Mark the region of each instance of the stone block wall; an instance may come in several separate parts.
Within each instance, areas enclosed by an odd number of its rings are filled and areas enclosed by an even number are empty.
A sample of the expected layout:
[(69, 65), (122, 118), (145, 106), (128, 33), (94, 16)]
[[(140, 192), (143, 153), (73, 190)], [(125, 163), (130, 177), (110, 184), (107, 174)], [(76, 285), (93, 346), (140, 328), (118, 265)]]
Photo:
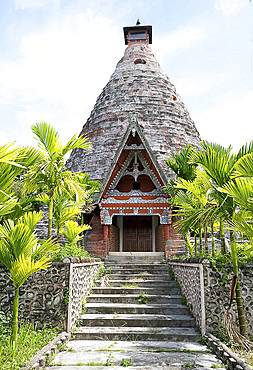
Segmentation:
[[(204, 331), (211, 332), (215, 324), (219, 324), (229, 304), (231, 284), (233, 275), (232, 264), (220, 266), (216, 270), (212, 267), (207, 259), (190, 258), (171, 261), (169, 263), (180, 285), (182, 293), (185, 297), (198, 326)], [(241, 264), (239, 267), (239, 276), (243, 301), (244, 310), (247, 328), (249, 333), (253, 333), (253, 264)], [(233, 321), (238, 324), (236, 302), (234, 298), (233, 304), (230, 310)], [(202, 297), (203, 302), (205, 309), (200, 309), (201, 305), (198, 297)]]
[[(98, 271), (99, 267), (101, 263), (99, 259), (89, 259), (85, 262), (81, 263), (72, 263), (70, 259), (66, 259), (66, 263), (54, 262), (51, 267), (46, 270), (42, 270), (35, 273), (27, 279), (20, 289), (19, 308), (19, 316), (25, 318), (30, 318), (39, 328), (44, 323), (50, 323), (54, 326), (64, 326), (64, 329), (70, 329), (80, 312), (80, 305), (77, 301), (82, 303), (83, 297), (87, 296), (92, 285), (94, 277)], [(9, 274), (4, 265), (0, 264), (0, 309), (4, 312), (12, 312), (14, 295), (14, 287), (13, 283), (8, 276)], [(80, 262), (78, 258), (75, 262)]]

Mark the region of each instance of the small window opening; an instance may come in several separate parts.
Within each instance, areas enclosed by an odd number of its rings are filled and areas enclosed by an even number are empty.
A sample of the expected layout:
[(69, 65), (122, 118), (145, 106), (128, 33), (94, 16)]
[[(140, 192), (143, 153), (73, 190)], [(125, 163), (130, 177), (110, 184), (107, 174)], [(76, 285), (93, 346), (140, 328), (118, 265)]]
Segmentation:
[(143, 59), (139, 59), (141, 58), (137, 59), (134, 61), (134, 64), (146, 64), (146, 61)]
[(133, 185), (133, 190), (140, 190), (140, 183), (138, 182), (134, 182)]

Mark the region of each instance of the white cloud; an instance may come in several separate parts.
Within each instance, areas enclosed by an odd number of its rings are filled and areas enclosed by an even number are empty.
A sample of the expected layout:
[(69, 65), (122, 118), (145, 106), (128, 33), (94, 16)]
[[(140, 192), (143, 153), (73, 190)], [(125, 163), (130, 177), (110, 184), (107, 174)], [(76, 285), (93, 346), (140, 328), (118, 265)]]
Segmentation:
[(0, 145), (3, 145), (7, 143), (8, 142), (12, 142), (8, 136), (7, 132), (3, 130), (0, 130)]
[(252, 104), (253, 98), (253, 92), (243, 93), (238, 91), (237, 96), (225, 96), (218, 101), (217, 104), (204, 111), (195, 112), (193, 118), (195, 121), (196, 125), (200, 132), (202, 139), (203, 139), (213, 142), (217, 142), (227, 147), (231, 144), (233, 147), (235, 152), (243, 145), (253, 139), (253, 108)]
[(209, 92), (215, 88), (219, 87), (222, 83), (227, 77), (225, 73), (221, 74), (210, 73), (203, 75), (200, 70), (199, 73), (194, 75), (182, 74), (180, 78), (176, 80), (176, 84), (177, 92), (181, 95), (187, 97), (199, 97)]
[(165, 58), (165, 56), (168, 61), (168, 57), (173, 57), (182, 53), (200, 44), (205, 38), (207, 34), (209, 27), (209, 23), (207, 22), (202, 25), (188, 25), (169, 34), (159, 38), (156, 38), (156, 41), (153, 47), (154, 52), (158, 57), (158, 59)]
[[(6, 108), (12, 104), (16, 106), (12, 113), (16, 119), (15, 124), (17, 128), (15, 134), (20, 142), (21, 136), (26, 142), (29, 135), (30, 125), (42, 120), (58, 125), (60, 132), (66, 131), (67, 140), (76, 132), (80, 132), (83, 125), (92, 108), (97, 97), (108, 80), (124, 50), (123, 36), (112, 22), (104, 16), (94, 16), (90, 10), (76, 16), (69, 15), (59, 21), (54, 21), (42, 31), (23, 35), (20, 47), (20, 59), (14, 60), (0, 59), (0, 104)], [(26, 125), (27, 130), (25, 134), (21, 131), (22, 125)], [(122, 45), (122, 49), (118, 47), (114, 45)]]
[(52, 7), (59, 6), (60, 4), (60, 0), (14, 0), (14, 5), (16, 10), (22, 10), (29, 9), (34, 10), (42, 8)]
[(248, 5), (249, 1), (250, 0), (215, 0), (215, 8), (222, 11), (226, 16), (230, 16), (235, 14), (239, 11), (246, 5)]

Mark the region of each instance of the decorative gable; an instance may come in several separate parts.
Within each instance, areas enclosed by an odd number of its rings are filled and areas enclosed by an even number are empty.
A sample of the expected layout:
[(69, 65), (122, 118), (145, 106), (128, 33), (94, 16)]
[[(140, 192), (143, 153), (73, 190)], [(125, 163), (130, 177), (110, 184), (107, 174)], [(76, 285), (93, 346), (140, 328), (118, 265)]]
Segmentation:
[(137, 121), (137, 113), (130, 114), (130, 123), (115, 156), (111, 166), (107, 174), (100, 198), (101, 218), (102, 223), (106, 225), (112, 224), (112, 218), (116, 215), (159, 215), (161, 224), (168, 224), (170, 220), (168, 214), (170, 214), (170, 209), (168, 205), (167, 196), (162, 187), (166, 185), (166, 179)]

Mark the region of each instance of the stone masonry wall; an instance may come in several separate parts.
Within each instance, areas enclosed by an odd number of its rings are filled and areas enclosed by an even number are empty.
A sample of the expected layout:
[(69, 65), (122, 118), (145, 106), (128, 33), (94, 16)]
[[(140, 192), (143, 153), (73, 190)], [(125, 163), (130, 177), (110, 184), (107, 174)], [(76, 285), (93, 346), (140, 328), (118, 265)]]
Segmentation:
[[(93, 282), (94, 276), (97, 272), (100, 264), (99, 259), (91, 259), (91, 262), (78, 264), (76, 266), (67, 259), (67, 263), (54, 262), (51, 267), (46, 270), (42, 270), (35, 273), (27, 279), (20, 289), (19, 308), (19, 313), (20, 317), (31, 319), (39, 327), (44, 323), (50, 323), (54, 326), (63, 325), (66, 330), (68, 321), (73, 322), (73, 317), (76, 319), (81, 310), (78, 304), (69, 305), (70, 299), (72, 303), (77, 300), (82, 301), (83, 296), (87, 296)], [(9, 274), (4, 265), (0, 264), (0, 309), (4, 312), (12, 312), (14, 293), (14, 285), (8, 276)], [(71, 300), (70, 297), (70, 290), (71, 292)], [(82, 272), (85, 270), (85, 274)]]
[[(217, 270), (213, 269), (207, 259), (202, 260), (193, 258), (195, 259), (189, 259), (170, 261), (169, 263), (180, 285), (183, 295), (185, 295), (187, 302), (194, 316), (199, 327), (201, 322), (207, 332), (212, 332), (214, 326), (220, 323), (229, 304), (230, 296), (231, 283), (233, 275), (232, 265), (227, 265), (219, 266)], [(253, 333), (253, 264), (241, 264), (239, 267), (239, 276), (243, 301), (246, 323), (248, 332)], [(230, 311), (233, 321), (238, 324), (236, 301), (234, 301)], [(204, 300), (205, 310), (200, 310), (200, 305), (199, 296)]]

